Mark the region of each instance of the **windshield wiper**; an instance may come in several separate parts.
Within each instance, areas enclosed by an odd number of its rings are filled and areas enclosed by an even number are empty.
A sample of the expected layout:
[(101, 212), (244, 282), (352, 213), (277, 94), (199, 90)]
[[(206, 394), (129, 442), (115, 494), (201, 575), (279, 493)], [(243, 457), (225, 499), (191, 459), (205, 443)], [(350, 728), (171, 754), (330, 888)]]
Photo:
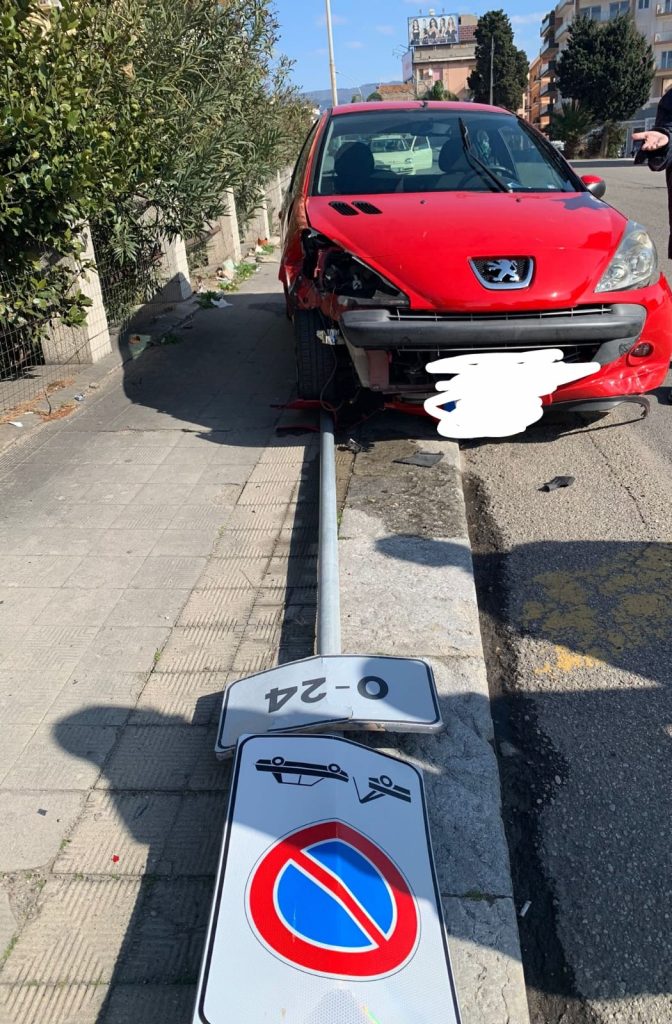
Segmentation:
[(465, 154), (470, 163), (482, 171), (495, 185), (499, 191), (508, 192), (512, 191), (511, 187), (475, 155), (470, 142), (468, 129), (461, 117), (458, 120)]

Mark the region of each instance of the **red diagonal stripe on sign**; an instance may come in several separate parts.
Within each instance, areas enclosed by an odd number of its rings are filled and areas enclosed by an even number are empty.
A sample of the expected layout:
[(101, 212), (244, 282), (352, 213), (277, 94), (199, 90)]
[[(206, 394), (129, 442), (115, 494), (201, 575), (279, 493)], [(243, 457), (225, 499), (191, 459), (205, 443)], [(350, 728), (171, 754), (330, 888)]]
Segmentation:
[(357, 924), (372, 942), (380, 948), (387, 944), (387, 937), (345, 885), (332, 873), (315, 860), (301, 851), (295, 849), (292, 853), (292, 860), (300, 870), (342, 903)]

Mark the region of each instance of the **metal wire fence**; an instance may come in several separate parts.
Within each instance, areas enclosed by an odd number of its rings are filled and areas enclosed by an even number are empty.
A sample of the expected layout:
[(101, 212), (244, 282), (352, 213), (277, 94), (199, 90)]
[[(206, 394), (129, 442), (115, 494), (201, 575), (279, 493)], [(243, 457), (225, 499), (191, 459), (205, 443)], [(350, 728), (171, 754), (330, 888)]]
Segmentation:
[(114, 260), (104, 247), (98, 243), (95, 247), (96, 264), (103, 301), (110, 331), (122, 337), (139, 314), (144, 318), (150, 318), (154, 312), (165, 304), (165, 300), (160, 295), (162, 283), (160, 275), (160, 268), (162, 253), (160, 247), (144, 253), (134, 261), (121, 264)]
[[(109, 351), (110, 336), (123, 351), (125, 337), (141, 323), (148, 322), (166, 307), (166, 297), (162, 296), (159, 269), (161, 254), (160, 249), (141, 262), (122, 266), (104, 258), (96, 260), (96, 269), (87, 271), (80, 283), (85, 293), (102, 295), (102, 303), (94, 300), (87, 311), (86, 322), (82, 327), (68, 327), (58, 318), (34, 318), (29, 321), (17, 316), (6, 315), (0, 318), (0, 423), (11, 421), (28, 412), (37, 411), (44, 418), (55, 416), (56, 411), (48, 397), (55, 391), (74, 382), (73, 375), (77, 367), (91, 363), (95, 352)], [(0, 272), (0, 299), (12, 294), (11, 281)], [(11, 301), (5, 301), (2, 307), (11, 309)]]
[[(0, 422), (9, 422), (39, 405), (41, 414), (47, 416), (54, 414), (48, 397), (57, 389), (71, 382), (74, 367), (90, 361), (92, 338), (108, 331), (104, 313), (92, 306), (86, 327), (68, 327), (60, 319), (42, 318), (26, 318), (6, 313), (0, 319)], [(0, 273), (0, 299), (12, 296), (11, 281)], [(11, 309), (11, 301), (5, 301), (2, 307)]]

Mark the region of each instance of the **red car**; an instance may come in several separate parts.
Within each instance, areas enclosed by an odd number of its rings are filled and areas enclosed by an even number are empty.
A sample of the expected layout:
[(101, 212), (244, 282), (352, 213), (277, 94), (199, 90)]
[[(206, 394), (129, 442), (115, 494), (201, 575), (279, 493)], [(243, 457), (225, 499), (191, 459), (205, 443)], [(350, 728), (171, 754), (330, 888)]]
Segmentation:
[(330, 109), (315, 123), (299, 157), (282, 210), (283, 246), (280, 276), (295, 329), (299, 397), (308, 399), (345, 400), (364, 388), (396, 400), (419, 404), (434, 392), (434, 382), (424, 367), (431, 361), (455, 354), (560, 348), (566, 362), (598, 362), (600, 372), (561, 386), (543, 402), (600, 411), (661, 385), (669, 366), (672, 346), (671, 290), (658, 269), (655, 248), (645, 229), (600, 200), (606, 187), (599, 177), (579, 177), (553, 145), (525, 121), (502, 109), (473, 103), (411, 101), (354, 104)]

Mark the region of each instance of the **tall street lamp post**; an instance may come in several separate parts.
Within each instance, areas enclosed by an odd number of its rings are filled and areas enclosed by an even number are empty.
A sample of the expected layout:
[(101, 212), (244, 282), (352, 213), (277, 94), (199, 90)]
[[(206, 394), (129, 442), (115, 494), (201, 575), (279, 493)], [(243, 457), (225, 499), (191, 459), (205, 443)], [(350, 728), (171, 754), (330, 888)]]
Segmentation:
[(336, 80), (336, 73), (334, 55), (331, 9), (330, 0), (325, 0), (326, 22), (328, 42), (330, 81), (331, 85), (332, 101), (333, 106), (338, 105), (338, 96)]

